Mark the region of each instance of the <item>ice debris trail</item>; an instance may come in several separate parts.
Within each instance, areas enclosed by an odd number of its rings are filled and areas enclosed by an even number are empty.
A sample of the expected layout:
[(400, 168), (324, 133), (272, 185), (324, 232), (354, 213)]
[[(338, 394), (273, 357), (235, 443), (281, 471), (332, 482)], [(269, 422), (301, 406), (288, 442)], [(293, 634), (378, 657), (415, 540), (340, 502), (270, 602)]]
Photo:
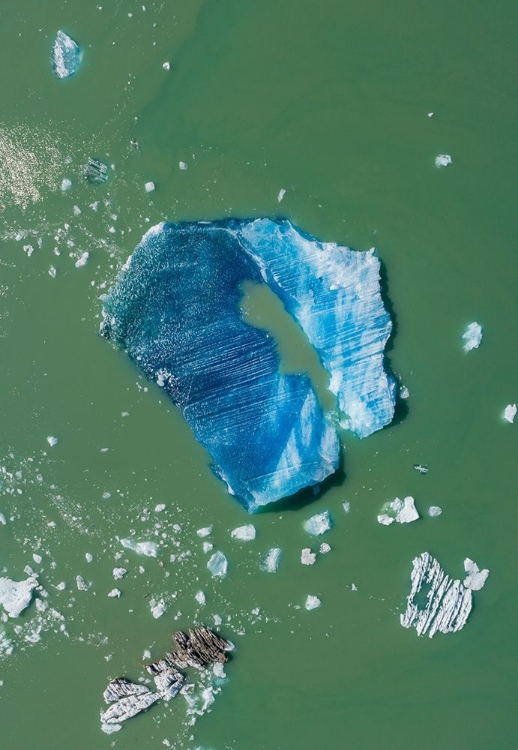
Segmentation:
[(66, 78), (76, 73), (80, 66), (82, 59), (82, 52), (78, 44), (69, 36), (60, 29), (57, 33), (53, 46), (53, 66), (56, 76), (61, 79)]
[(379, 262), (372, 251), (360, 253), (332, 244), (323, 244), (301, 234), (287, 221), (234, 221), (160, 224), (149, 230), (120, 273), (114, 286), (104, 298), (101, 333), (128, 353), (131, 359), (170, 396), (213, 459), (213, 469), (249, 512), (318, 483), (336, 470), (339, 459), (339, 444), (335, 428), (322, 409), (308, 377), (303, 374), (281, 374), (275, 344), (265, 331), (253, 327), (241, 319), (239, 306), (243, 281), (267, 282), (306, 333), (331, 375), (330, 389), (337, 394), (340, 408), (347, 416), (344, 422), (362, 437), (392, 421), (396, 386), (383, 370), (383, 351), (392, 326), (380, 296)]
[[(438, 631), (443, 633), (456, 632), (464, 627), (472, 608), (472, 591), (482, 588), (489, 574), (488, 570), (479, 571), (478, 566), (467, 558), (463, 564), (468, 575), (464, 581), (450, 579), (444, 572), (437, 560), (425, 551), (413, 560), (413, 569), (411, 575), (411, 591), (407, 599), (407, 607), (405, 613), (400, 616), (401, 625), (406, 628), (414, 627), (419, 635), (427, 634), (431, 638)], [(422, 598), (426, 591), (426, 599)]]

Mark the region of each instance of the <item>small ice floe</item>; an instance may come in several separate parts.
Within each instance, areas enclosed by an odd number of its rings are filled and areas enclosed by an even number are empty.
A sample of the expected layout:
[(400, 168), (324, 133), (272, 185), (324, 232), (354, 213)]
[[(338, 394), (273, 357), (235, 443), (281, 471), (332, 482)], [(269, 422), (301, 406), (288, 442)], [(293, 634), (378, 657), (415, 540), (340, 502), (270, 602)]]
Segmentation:
[(141, 555), (151, 557), (157, 557), (158, 551), (157, 544), (151, 541), (137, 542), (131, 539), (121, 539), (120, 542), (122, 546), (133, 551)]
[(286, 191), (285, 189), (281, 189), (278, 194), (277, 199), (279, 203), (282, 201), (286, 193)]
[(166, 609), (166, 604), (164, 599), (154, 600), (156, 599), (150, 599), (150, 610), (153, 617), (157, 619), (163, 615)]
[(56, 76), (61, 79), (67, 78), (77, 72), (81, 63), (82, 57), (82, 53), (80, 47), (71, 37), (61, 30), (58, 30), (53, 47), (53, 68)]
[(261, 570), (271, 573), (275, 573), (278, 569), (281, 553), (281, 549), (276, 547), (270, 549), (265, 556), (262, 561), (260, 565)]
[(474, 322), (469, 324), (466, 330), (462, 336), (462, 338), (465, 342), (463, 346), (464, 351), (468, 352), (480, 346), (482, 339), (482, 327), (476, 322)]
[(415, 499), (411, 496), (407, 496), (402, 500), (398, 498), (391, 502), (385, 504), (382, 509), (383, 513), (378, 515), (377, 519), (380, 524), (388, 526), (394, 522), (399, 523), (409, 523), (418, 520), (420, 516), (415, 507)]
[(517, 404), (508, 404), (505, 408), (503, 415), (503, 419), (507, 422), (513, 424), (514, 420), (517, 413)]
[(108, 178), (108, 165), (97, 159), (89, 158), (84, 170), (84, 177), (92, 184), (103, 184), (107, 182)]
[(169, 71), (170, 69), (170, 63), (166, 61), (166, 62), (163, 63), (162, 66), (164, 70)]
[(57, 273), (56, 269), (54, 266), (50, 266), (48, 273), (52, 278), (55, 278)]
[(212, 550), (214, 546), (211, 542), (205, 541), (204, 540), (202, 547), (205, 554)]
[(155, 190), (155, 186), (154, 182), (150, 181), (146, 183), (145, 183), (144, 187), (146, 192), (152, 192)]
[(310, 534), (315, 536), (323, 534), (332, 528), (332, 520), (329, 511), (325, 511), (314, 515), (304, 523), (304, 529)]
[(430, 118), (434, 116), (434, 112), (429, 112), (428, 111), (427, 116)]
[(446, 154), (439, 154), (435, 159), (435, 166), (439, 168), (441, 167), (445, 167), (452, 164), (452, 158), (450, 155)]
[(124, 578), (128, 571), (124, 568), (122, 567), (115, 567), (112, 572), (112, 573), (114, 580), (120, 580)]
[(64, 192), (68, 191), (71, 188), (72, 184), (71, 180), (65, 177), (62, 181), (61, 186), (61, 190)]
[(6, 518), (4, 514), (0, 512), (0, 524), (5, 526), (7, 523), (7, 522)]
[(113, 598), (120, 598), (122, 593), (119, 588), (113, 588), (107, 595), (108, 597)]
[(319, 550), (320, 554), (326, 554), (331, 551), (331, 547), (328, 543), (324, 542), (322, 543), (321, 544)]
[(93, 556), (92, 554), (87, 552), (86, 554), (85, 552), (85, 558), (88, 563), (91, 563), (93, 560)]
[(469, 573), (463, 584), (460, 580), (452, 580), (445, 574), (437, 560), (425, 551), (413, 560), (413, 567), (411, 575), (411, 591), (407, 599), (407, 609), (400, 617), (401, 626), (408, 628), (414, 626), (419, 636), (426, 634), (431, 638), (438, 631), (444, 633), (456, 632), (464, 627), (472, 608), (472, 588), (478, 589), (482, 587), (490, 571), (479, 571), (478, 567), (470, 560), (466, 559), (464, 566)]
[(310, 548), (304, 548), (301, 552), (301, 563), (304, 565), (313, 565), (316, 560), (316, 554), (312, 552)]
[(81, 591), (88, 591), (92, 585), (91, 582), (86, 582), (84, 578), (80, 575), (76, 575), (76, 585), (78, 590)]
[(321, 606), (321, 600), (317, 597), (312, 595), (308, 595), (305, 602), (305, 609), (308, 610), (312, 610), (317, 608)]
[(250, 541), (256, 539), (256, 531), (255, 527), (251, 524), (247, 524), (232, 530), (231, 535), (232, 537), (241, 541)]
[(480, 570), (477, 564), (469, 558), (464, 559), (464, 569), (468, 575), (466, 577), (463, 582), (466, 588), (472, 590), (480, 590), (484, 585), (489, 575), (489, 570), (487, 569)]
[(204, 592), (200, 590), (195, 594), (195, 598), (198, 603), (202, 606), (205, 606), (206, 602), (206, 597)]
[(33, 553), (32, 557), (33, 557), (34, 562), (39, 565), (42, 561), (42, 556), (36, 553)]
[(179, 163), (179, 169), (183, 171), (187, 170), (188, 169), (188, 165), (185, 162), (181, 161)]
[(212, 532), (213, 528), (212, 526), (208, 526), (208, 527), (201, 528), (196, 531), (197, 535), (202, 538), (209, 536)]
[(162, 512), (165, 510), (166, 506), (165, 504), (157, 504), (155, 507), (155, 512), (158, 513)]
[(123, 678), (118, 678), (109, 683), (103, 695), (106, 703), (113, 703), (100, 715), (102, 731), (108, 734), (121, 730), (121, 722), (127, 720), (147, 709), (161, 698), (160, 694), (152, 692), (144, 685), (133, 683)]
[(228, 563), (227, 559), (224, 554), (220, 550), (211, 556), (207, 564), (207, 568), (211, 574), (215, 577), (222, 577), (226, 576), (228, 568)]
[(76, 261), (75, 263), (75, 267), (78, 268), (83, 267), (87, 264), (89, 257), (89, 253), (88, 251), (84, 251)]
[(425, 465), (421, 464), (414, 464), (413, 468), (419, 473), (422, 474), (426, 474), (429, 472), (429, 468)]
[(430, 506), (428, 510), (428, 515), (431, 517), (437, 517), (442, 514), (442, 508), (438, 506)]
[(0, 603), (9, 617), (14, 618), (18, 617), (30, 605), (33, 594), (33, 590), (38, 586), (37, 575), (31, 575), (25, 580), (17, 582), (6, 577), (0, 577)]
[(58, 439), (57, 438), (52, 436), (48, 436), (47, 439), (49, 446), (53, 447), (58, 443)]
[(355, 583), (351, 583), (351, 590), (354, 592), (358, 591), (358, 587), (357, 586)]
[(351, 508), (351, 504), (350, 501), (349, 501), (342, 503), (345, 514), (346, 513), (350, 513)]
[(399, 393), (400, 398), (404, 400), (408, 400), (410, 396), (410, 392), (407, 386), (401, 386)]

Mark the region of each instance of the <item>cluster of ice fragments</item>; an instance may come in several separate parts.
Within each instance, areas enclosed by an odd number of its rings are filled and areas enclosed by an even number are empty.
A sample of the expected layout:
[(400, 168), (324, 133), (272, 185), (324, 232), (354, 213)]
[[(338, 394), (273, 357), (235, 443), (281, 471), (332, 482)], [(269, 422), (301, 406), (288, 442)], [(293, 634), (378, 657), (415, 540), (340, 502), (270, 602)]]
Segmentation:
[(413, 567), (411, 575), (411, 590), (407, 600), (406, 612), (400, 616), (401, 625), (406, 628), (414, 627), (419, 635), (427, 634), (431, 638), (438, 631), (444, 633), (455, 632), (464, 627), (472, 608), (472, 590), (479, 590), (484, 584), (489, 574), (487, 569), (480, 571), (477, 565), (468, 558), (463, 562), (467, 575), (464, 581), (450, 579), (444, 572), (437, 560), (425, 551), (413, 560)]

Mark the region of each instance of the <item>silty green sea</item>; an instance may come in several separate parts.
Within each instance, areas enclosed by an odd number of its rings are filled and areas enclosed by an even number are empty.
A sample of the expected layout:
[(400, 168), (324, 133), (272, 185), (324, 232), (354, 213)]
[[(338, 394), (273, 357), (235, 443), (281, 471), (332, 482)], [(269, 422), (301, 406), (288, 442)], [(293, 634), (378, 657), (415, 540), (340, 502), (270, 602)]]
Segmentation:
[[(518, 426), (502, 421), (504, 407), (518, 401), (518, 273), (515, 220), (518, 110), (516, 106), (517, 16), (515, 3), (450, 3), (252, 0), (68, 0), (4, 0), (0, 9), (0, 348), (0, 513), (0, 571), (20, 581), (28, 564), (38, 573), (49, 606), (32, 604), (18, 619), (0, 622), (0, 732), (4, 749), (82, 750), (173, 747), (179, 750), (399, 750), (403, 748), (479, 750), (516, 747), (516, 515)], [(392, 426), (362, 441), (343, 432), (343, 471), (314, 495), (252, 518), (258, 538), (245, 544), (230, 538), (230, 530), (251, 520), (210, 471), (210, 459), (158, 386), (145, 382), (126, 357), (98, 336), (102, 295), (147, 228), (161, 221), (283, 215), (312, 236), (364, 250), (376, 245), (386, 273), (386, 299), (396, 325), (387, 357), (411, 395)], [(158, 659), (170, 646), (171, 631), (203, 622), (213, 626), (215, 614), (223, 618), (218, 630), (237, 645), (225, 681), (205, 715), (190, 715), (184, 697), (153, 707), (109, 737), (99, 729), (103, 690), (110, 677), (144, 678), (145, 650)], [(409, 589), (412, 558), (428, 550), (452, 577), (461, 579), (466, 556), (492, 572), (462, 632), (421, 638), (398, 623)], [(309, 369), (327, 408), (326, 377), (302, 335), (267, 291), (253, 290), (243, 304), (253, 322), (273, 331), (287, 370)], [(83, 63), (76, 76), (60, 81), (52, 73), (51, 48), (58, 28), (70, 34), (83, 48)], [(319, 545), (301, 527), (309, 515), (329, 509), (335, 526), (324, 538), (333, 549), (310, 566), (300, 565), (301, 548)], [(380, 526), (375, 518), (386, 500), (413, 494), (422, 519), (411, 525)], [(214, 525), (210, 541), (229, 558), (228, 576), (211, 579), (197, 528)], [(93, 187), (81, 175), (90, 155), (111, 165), (108, 184)], [(118, 540), (132, 536), (159, 544), (157, 559), (125, 551)], [(464, 354), (460, 335), (476, 319), (485, 330), (481, 348)], [(277, 574), (260, 571), (261, 557), (272, 546), (283, 548)], [(319, 596), (321, 608), (305, 611), (306, 595)], [(451, 154), (452, 165), (436, 169), (437, 154)], [(150, 608), (163, 600), (167, 610), (156, 620)], [(87, 592), (76, 589), (77, 575), (92, 583)], [(113, 581), (114, 566), (128, 569), (125, 579)], [(430, 504), (443, 508), (441, 517), (427, 517)], [(426, 463), (429, 474), (417, 474), (414, 463)], [(207, 597), (203, 608), (194, 597), (199, 590)], [(106, 596), (117, 585), (121, 599)]]

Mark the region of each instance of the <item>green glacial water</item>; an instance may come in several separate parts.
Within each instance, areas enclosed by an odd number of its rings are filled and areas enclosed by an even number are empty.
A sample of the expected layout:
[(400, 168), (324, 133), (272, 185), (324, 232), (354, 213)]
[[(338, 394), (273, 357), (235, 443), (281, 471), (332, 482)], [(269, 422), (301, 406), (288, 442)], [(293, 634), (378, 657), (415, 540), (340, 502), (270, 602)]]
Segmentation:
[[(515, 221), (518, 111), (516, 78), (518, 17), (515, 3), (449, 3), (252, 0), (143, 0), (78, 0), (42, 2), (4, 0), (0, 9), (0, 468), (0, 510), (8, 522), (0, 527), (0, 571), (19, 581), (27, 564), (38, 572), (50, 608), (39, 613), (34, 602), (18, 619), (0, 623), (14, 650), (0, 648), (0, 727), (2, 748), (185, 750), (399, 750), (403, 748), (474, 750), (516, 747), (516, 523), (518, 426), (502, 422), (502, 409), (518, 400), (518, 271)], [(386, 273), (386, 296), (396, 326), (387, 357), (411, 395), (391, 426), (361, 442), (344, 432), (343, 469), (319, 491), (252, 518), (258, 538), (245, 544), (230, 538), (230, 530), (251, 520), (210, 471), (210, 459), (158, 387), (144, 381), (127, 357), (98, 336), (102, 295), (146, 229), (160, 221), (284, 215), (308, 234), (363, 250), (376, 245)], [(184, 698), (155, 706), (109, 737), (99, 730), (102, 693), (110, 677), (142, 678), (145, 649), (156, 659), (169, 649), (172, 630), (203, 622), (213, 626), (215, 614), (224, 621), (217, 629), (237, 645), (223, 687), (209, 710), (190, 727)], [(462, 578), (465, 556), (492, 571), (463, 631), (430, 639), (400, 627), (413, 557), (426, 550), (436, 557), (449, 575)], [(248, 289), (244, 306), (255, 323), (273, 332), (288, 370), (309, 369), (322, 395), (326, 374), (285, 312), (263, 291)], [(51, 73), (51, 46), (58, 28), (72, 35), (85, 51), (79, 74), (61, 82)], [(300, 564), (301, 548), (318, 545), (301, 527), (310, 514), (329, 509), (335, 526), (324, 538), (333, 549), (309, 568)], [(413, 494), (422, 519), (411, 525), (380, 526), (375, 517), (387, 499)], [(226, 579), (211, 579), (197, 529), (213, 524), (212, 541), (230, 560)], [(89, 155), (113, 165), (107, 185), (91, 186), (81, 175)], [(160, 544), (158, 558), (137, 557), (117, 540), (131, 535)], [(474, 319), (485, 329), (481, 348), (466, 354), (459, 336)], [(258, 568), (263, 555), (273, 545), (283, 549), (279, 572), (269, 575)], [(303, 606), (307, 594), (320, 597), (322, 606), (308, 613)], [(168, 609), (154, 620), (149, 603), (163, 598)], [(451, 153), (453, 165), (437, 170), (434, 158)], [(122, 582), (111, 577), (116, 564), (129, 570)], [(87, 592), (76, 590), (77, 574), (93, 584)], [(442, 506), (441, 517), (428, 518), (429, 505)], [(430, 466), (425, 477), (412, 468), (416, 462)], [(119, 600), (106, 596), (115, 585), (123, 592)], [(75, 261), (87, 250), (88, 264), (75, 268)], [(205, 608), (194, 599), (200, 589), (207, 595)], [(147, 194), (143, 183), (153, 180), (157, 191)], [(69, 192), (59, 189), (65, 177), (73, 181)]]

